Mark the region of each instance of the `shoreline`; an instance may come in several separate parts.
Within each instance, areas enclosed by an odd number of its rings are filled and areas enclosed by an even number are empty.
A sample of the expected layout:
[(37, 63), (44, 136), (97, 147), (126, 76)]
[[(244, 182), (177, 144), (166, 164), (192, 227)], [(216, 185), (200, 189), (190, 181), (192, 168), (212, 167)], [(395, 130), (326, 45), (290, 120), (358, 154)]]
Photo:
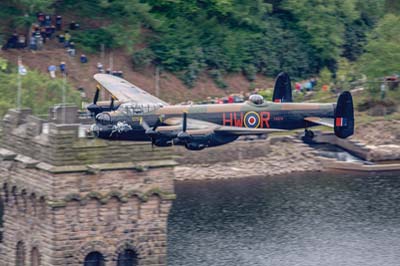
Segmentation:
[(224, 156), (237, 153), (237, 144), (226, 147), (223, 149), (214, 149), (213, 152), (222, 160), (205, 163), (194, 163), (199, 158), (193, 158), (189, 161), (187, 157), (183, 159), (186, 163), (179, 165), (174, 168), (174, 179), (178, 181), (189, 180), (233, 179), (254, 176), (274, 176), (286, 174), (308, 172), (319, 172), (324, 170), (320, 156), (317, 155), (317, 151), (292, 136), (286, 136), (282, 137), (274, 137), (266, 140), (250, 143), (242, 141), (239, 145), (250, 150), (254, 146), (266, 150), (266, 154), (261, 156), (257, 156), (250, 158), (231, 160), (233, 161), (224, 161)]
[[(174, 168), (174, 179), (178, 181), (189, 180), (200, 180), (233, 179), (256, 176), (263, 176), (267, 177), (288, 174), (310, 172), (327, 172), (338, 171), (356, 173), (398, 171), (400, 167), (400, 139), (396, 138), (400, 135), (400, 121), (380, 121), (379, 126), (390, 129), (381, 134), (383, 138), (379, 138), (380, 127), (371, 123), (358, 127), (358, 134), (346, 141), (339, 139), (325, 142), (331, 145), (343, 146), (343, 143), (347, 143), (342, 148), (352, 154), (357, 154), (356, 150), (363, 150), (365, 156), (364, 161), (370, 163), (356, 162), (347, 162), (322, 156), (318, 150), (307, 145), (297, 135), (271, 136), (264, 140), (240, 141), (194, 153), (180, 152), (182, 158), (178, 160), (179, 165)], [(359, 133), (366, 130), (370, 132), (368, 136)], [(394, 164), (390, 164), (389, 161), (398, 161)], [(321, 137), (325, 134), (321, 132)]]

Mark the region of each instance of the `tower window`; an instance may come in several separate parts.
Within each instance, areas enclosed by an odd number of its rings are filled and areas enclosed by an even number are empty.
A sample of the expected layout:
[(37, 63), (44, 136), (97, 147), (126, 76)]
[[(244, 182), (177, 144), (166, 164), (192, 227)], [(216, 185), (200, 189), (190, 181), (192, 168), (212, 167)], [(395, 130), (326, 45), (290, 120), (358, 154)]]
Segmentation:
[(31, 256), (31, 266), (40, 266), (40, 255), (38, 250), (35, 246), (33, 249), (32, 247)]
[(23, 242), (21, 241), (20, 240), (17, 244), (16, 249), (16, 266), (25, 266), (25, 246)]
[(104, 260), (104, 256), (100, 253), (96, 251), (90, 253), (85, 257), (84, 266), (103, 266), (105, 265)]
[(138, 258), (136, 252), (132, 251), (134, 250), (126, 249), (128, 250), (125, 250), (121, 253), (118, 256), (118, 261), (117, 266), (137, 266), (138, 264)]

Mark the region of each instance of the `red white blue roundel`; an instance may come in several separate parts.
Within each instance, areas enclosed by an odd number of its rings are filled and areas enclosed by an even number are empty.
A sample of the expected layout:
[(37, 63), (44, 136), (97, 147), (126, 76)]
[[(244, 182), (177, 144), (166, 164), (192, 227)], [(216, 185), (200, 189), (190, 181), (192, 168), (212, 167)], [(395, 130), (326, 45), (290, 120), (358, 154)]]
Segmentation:
[(257, 112), (251, 111), (249, 112), (247, 112), (244, 117), (244, 121), (245, 127), (250, 128), (258, 128), (260, 124), (260, 117)]

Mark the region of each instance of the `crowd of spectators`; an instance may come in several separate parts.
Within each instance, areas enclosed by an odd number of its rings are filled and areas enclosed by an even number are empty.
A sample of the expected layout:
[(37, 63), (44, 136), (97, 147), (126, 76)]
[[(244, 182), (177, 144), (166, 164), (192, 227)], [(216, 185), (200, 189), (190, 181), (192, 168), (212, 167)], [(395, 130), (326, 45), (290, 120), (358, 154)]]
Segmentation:
[(58, 41), (67, 51), (70, 56), (75, 56), (76, 51), (75, 44), (72, 40), (72, 36), (70, 31), (77, 30), (80, 28), (80, 24), (73, 21), (69, 24), (68, 30), (63, 31), (63, 19), (61, 15), (52, 15), (39, 12), (36, 17), (36, 22), (32, 24), (32, 26), (28, 34), (20, 34), (16, 31), (8, 38), (6, 43), (3, 45), (2, 49), (23, 49), (27, 48), (33, 51), (42, 50), (44, 45), (47, 42), (57, 37)]
[(317, 84), (317, 82), (316, 78), (311, 78), (311, 79), (301, 82), (296, 82), (295, 85), (295, 90), (296, 92), (300, 92), (313, 91), (315, 88)]
[(39, 12), (36, 17), (36, 22), (32, 26), (28, 34), (20, 34), (16, 31), (8, 38), (7, 42), (3, 45), (2, 49), (21, 49), (28, 48), (32, 50), (41, 50), (46, 42), (54, 38), (56, 31), (62, 31), (62, 16), (58, 15), (54, 15), (46, 14)]

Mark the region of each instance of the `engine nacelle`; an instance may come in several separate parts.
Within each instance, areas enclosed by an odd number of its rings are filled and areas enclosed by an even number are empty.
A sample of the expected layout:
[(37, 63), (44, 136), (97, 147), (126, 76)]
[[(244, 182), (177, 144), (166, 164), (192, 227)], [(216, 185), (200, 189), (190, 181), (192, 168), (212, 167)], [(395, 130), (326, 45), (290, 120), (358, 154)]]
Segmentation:
[(167, 147), (172, 146), (172, 140), (170, 139), (164, 138), (160, 138), (155, 140), (154, 145), (158, 146), (159, 147)]
[(207, 147), (205, 144), (198, 143), (194, 142), (190, 142), (190, 143), (185, 144), (185, 148), (189, 150), (201, 150)]

